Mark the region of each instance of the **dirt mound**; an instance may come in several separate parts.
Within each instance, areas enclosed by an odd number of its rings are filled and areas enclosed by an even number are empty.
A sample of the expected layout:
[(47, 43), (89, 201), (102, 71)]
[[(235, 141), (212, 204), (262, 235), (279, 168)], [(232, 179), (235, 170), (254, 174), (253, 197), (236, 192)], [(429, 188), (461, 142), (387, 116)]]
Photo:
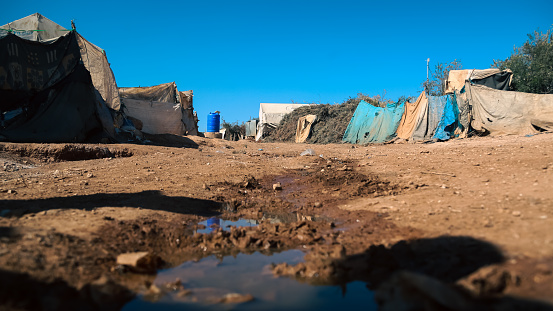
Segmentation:
[(79, 161), (83, 160), (107, 158), (122, 157), (131, 157), (134, 153), (126, 148), (121, 149), (117, 148), (110, 148), (99, 146), (75, 144), (50, 145), (36, 144), (2, 144), (0, 147), (0, 152), (7, 152), (21, 157), (32, 158), (42, 161), (47, 162), (72, 161)]
[(375, 106), (381, 107), (387, 103), (380, 100), (380, 96), (371, 97), (361, 94), (354, 98), (350, 98), (341, 104), (337, 105), (326, 104), (305, 106), (296, 109), (282, 119), (278, 128), (271, 132), (264, 140), (270, 142), (282, 141), (283, 142), (294, 142), (295, 138), (297, 123), (299, 118), (309, 114), (317, 115), (317, 121), (312, 127), (311, 135), (306, 141), (306, 143), (328, 144), (329, 143), (340, 143), (344, 133), (360, 101), (363, 100)]

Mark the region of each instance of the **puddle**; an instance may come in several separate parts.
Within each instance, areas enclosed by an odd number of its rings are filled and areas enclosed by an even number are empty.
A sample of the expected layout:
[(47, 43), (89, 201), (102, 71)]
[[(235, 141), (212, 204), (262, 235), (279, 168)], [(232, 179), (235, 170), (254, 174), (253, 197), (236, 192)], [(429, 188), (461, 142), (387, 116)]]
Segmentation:
[(203, 233), (205, 234), (210, 233), (218, 228), (220, 228), (226, 231), (230, 230), (231, 227), (254, 227), (258, 225), (259, 221), (255, 220), (245, 219), (241, 219), (241, 218), (236, 221), (225, 220), (218, 218), (214, 217), (198, 223), (198, 225), (202, 225), (206, 228), (196, 230), (197, 233)]
[[(235, 257), (229, 256), (219, 259), (214, 256), (207, 257), (197, 262), (187, 262), (175, 268), (160, 271), (153, 283), (160, 289), (167, 288), (166, 285), (180, 278), (183, 289), (178, 290), (166, 289), (153, 296), (144, 295), (136, 298), (127, 304), (122, 310), (280, 310), (341, 310), (349, 308), (360, 308), (364, 310), (378, 310), (372, 291), (368, 290), (364, 282), (353, 282), (343, 286), (316, 286), (305, 284), (289, 278), (279, 277), (274, 277), (270, 269), (270, 264), (284, 262), (295, 265), (303, 260), (304, 253), (298, 250), (291, 250), (267, 256), (260, 253), (255, 253), (250, 255), (240, 254)], [(251, 301), (237, 304), (216, 303), (223, 297), (232, 293), (244, 295), (250, 294), (255, 298)]]

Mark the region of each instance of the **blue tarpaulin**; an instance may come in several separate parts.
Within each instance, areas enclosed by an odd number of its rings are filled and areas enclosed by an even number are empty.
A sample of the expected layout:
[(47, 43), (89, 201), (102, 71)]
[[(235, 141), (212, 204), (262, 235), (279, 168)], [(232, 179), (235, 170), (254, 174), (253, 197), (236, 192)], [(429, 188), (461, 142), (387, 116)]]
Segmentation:
[(456, 100), (455, 94), (451, 95), (444, 96), (446, 101), (440, 121), (433, 136), (433, 139), (443, 140), (447, 140), (453, 137), (456, 129), (459, 125), (459, 109)]
[(399, 103), (389, 104), (383, 108), (374, 106), (362, 100), (358, 106), (345, 132), (342, 141), (354, 144), (381, 143), (389, 141), (395, 137), (397, 128), (404, 112), (405, 106), (404, 102)]
[(454, 132), (459, 123), (459, 110), (454, 95), (448, 95), (444, 96), (428, 96), (428, 106), (423, 117), (413, 133), (412, 138), (413, 141), (426, 141), (434, 139), (443, 140), (449, 139), (454, 136)]

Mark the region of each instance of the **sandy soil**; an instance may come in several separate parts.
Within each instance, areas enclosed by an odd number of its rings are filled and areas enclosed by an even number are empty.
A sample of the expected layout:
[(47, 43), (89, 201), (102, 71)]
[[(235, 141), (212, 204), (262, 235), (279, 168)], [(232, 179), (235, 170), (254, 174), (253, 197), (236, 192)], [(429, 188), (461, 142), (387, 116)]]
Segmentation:
[[(118, 310), (136, 294), (151, 291), (156, 269), (175, 266), (185, 261), (210, 255), (278, 251), (296, 248), (309, 250), (304, 262), (297, 265), (278, 264), (272, 269), (275, 274), (317, 284), (339, 284), (355, 280), (365, 281), (376, 293), (376, 298), (382, 310), (415, 309), (441, 310), (508, 309), (553, 309), (553, 134), (529, 136), (481, 137), (428, 144), (397, 144), (362, 146), (343, 144), (317, 145), (277, 143), (234, 142), (196, 137), (152, 136), (153, 145), (124, 144), (114, 145), (52, 144), (0, 144), (0, 250), (0, 309), (18, 310), (83, 309)], [(260, 220), (261, 226), (202, 234), (195, 233), (199, 222), (213, 216)], [(119, 254), (146, 250), (154, 259), (145, 266), (133, 268), (116, 263)], [(308, 148), (315, 151), (315, 156), (299, 156)], [(283, 189), (273, 189), (278, 182)]]

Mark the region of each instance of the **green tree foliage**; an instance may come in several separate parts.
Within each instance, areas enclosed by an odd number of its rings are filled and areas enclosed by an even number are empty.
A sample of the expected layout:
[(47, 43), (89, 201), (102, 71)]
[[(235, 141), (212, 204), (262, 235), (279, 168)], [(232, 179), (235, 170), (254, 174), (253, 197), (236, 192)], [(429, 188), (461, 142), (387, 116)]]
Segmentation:
[(445, 82), (448, 78), (450, 70), (458, 70), (462, 69), (462, 65), (460, 60), (455, 59), (455, 60), (449, 63), (438, 63), (433, 70), (430, 71), (430, 76), (429, 80), (422, 83), (422, 86), (430, 96), (441, 96), (445, 95)]
[(551, 29), (544, 33), (535, 30), (532, 34), (528, 34), (528, 40), (520, 47), (515, 47), (510, 57), (504, 60), (493, 60), (492, 67), (503, 70), (507, 68), (513, 70), (513, 86), (514, 90), (522, 92), (532, 93), (553, 94), (553, 31)]

